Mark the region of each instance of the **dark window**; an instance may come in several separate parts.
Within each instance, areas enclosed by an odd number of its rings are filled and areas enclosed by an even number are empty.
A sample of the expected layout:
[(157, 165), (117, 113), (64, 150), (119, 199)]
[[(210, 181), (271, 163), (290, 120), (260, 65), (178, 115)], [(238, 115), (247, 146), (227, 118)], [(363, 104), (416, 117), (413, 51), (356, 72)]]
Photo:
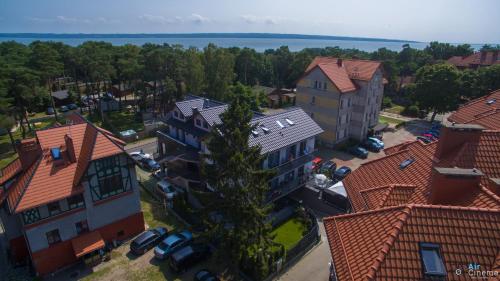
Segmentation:
[(179, 115), (177, 111), (174, 111), (174, 115), (175, 117), (179, 117)]
[(61, 242), (61, 240), (58, 229), (57, 229), (50, 231), (46, 233), (47, 241), (49, 245), (55, 244), (56, 243)]
[(299, 166), (298, 173), (298, 177), (300, 178), (304, 176), (304, 168), (306, 167), (302, 166), (300, 168)]
[(201, 120), (200, 119), (196, 119), (195, 121), (196, 125), (201, 127)]
[(104, 178), (100, 178), (99, 180), (100, 192), (101, 196), (103, 199), (123, 192), (124, 191), (121, 174), (116, 174)]
[(41, 217), (38, 208), (34, 208), (23, 212), (23, 219), (25, 224), (30, 224), (35, 222), (41, 219)]
[(78, 222), (75, 224), (76, 228), (77, 234), (80, 234), (85, 233), (89, 231), (87, 220), (83, 220), (83, 221)]
[(318, 81), (315, 81), (314, 88), (318, 88)]
[(299, 156), (302, 156), (306, 154), (306, 141), (302, 141), (299, 146)]
[(443, 260), (441, 254), (440, 249), (438, 244), (428, 243), (420, 243), (420, 253), (424, 271), (424, 275), (435, 276), (446, 276), (446, 271)]
[(67, 199), (68, 203), (68, 206), (70, 210), (73, 209), (80, 208), (85, 206), (84, 201), (83, 194), (78, 194)]
[(203, 121), (203, 127), (208, 129), (208, 123), (205, 121)]
[(326, 90), (327, 89), (327, 85), (326, 81), (323, 85), (323, 89)]
[(49, 215), (51, 216), (59, 214), (61, 212), (59, 202), (54, 202), (47, 205), (48, 207)]
[(280, 152), (279, 150), (274, 152), (273, 152), (269, 154), (268, 159), (268, 167), (271, 168), (275, 167), (279, 165)]
[(289, 172), (285, 175), (284, 180), (284, 182), (289, 183), (287, 182), (291, 182), (294, 178), (295, 174), (295, 171), (293, 170)]

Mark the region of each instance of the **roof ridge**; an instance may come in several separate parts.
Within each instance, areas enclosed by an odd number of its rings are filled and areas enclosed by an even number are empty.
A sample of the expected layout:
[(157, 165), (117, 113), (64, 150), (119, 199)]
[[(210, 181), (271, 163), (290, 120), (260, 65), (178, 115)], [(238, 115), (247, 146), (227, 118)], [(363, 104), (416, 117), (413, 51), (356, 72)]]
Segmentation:
[(17, 201), (14, 207), (14, 208), (11, 209), (11, 212), (14, 212), (17, 208), (22, 198), (26, 192), (27, 188), (31, 182), (34, 174), (37, 169), (43, 158), (43, 155), (39, 157), (39, 158), (26, 172), (30, 171), (29, 180), (25, 183), (23, 189), (22, 187), (22, 192), (17, 199)]
[(498, 203), (500, 207), (500, 197), (498, 196), (493, 192), (487, 188), (482, 184), (481, 183), (479, 184), (481, 191), (482, 191), (486, 193), (486, 195), (490, 197), (494, 200), (498, 202)]
[(382, 264), (390, 250), (400, 232), (411, 214), (413, 207), (412, 205), (407, 205), (402, 211), (393, 227), (379, 252), (379, 253), (372, 265), (370, 267), (368, 272), (366, 276), (369, 280), (373, 280), (378, 270)]
[(383, 207), (385, 203), (387, 200), (387, 199), (392, 192), (394, 188), (393, 184), (389, 185), (388, 189), (384, 192), (382, 200), (380, 201), (377, 207), (378, 208)]
[(412, 205), (410, 204), (405, 204), (407, 205), (392, 206), (375, 209), (364, 211), (352, 213), (337, 215), (324, 218), (323, 221), (328, 220), (337, 219), (342, 218), (342, 219), (346, 218), (353, 217), (360, 215), (364, 215), (369, 214), (381, 212), (385, 211), (392, 210), (400, 209), (408, 205)]
[(361, 164), (360, 166), (364, 166), (375, 163), (375, 162), (380, 161), (389, 157), (393, 157), (391, 156), (402, 154), (403, 152), (407, 152), (411, 151), (407, 148), (406, 148), (392, 154), (384, 156), (384, 157), (379, 158), (368, 161)]

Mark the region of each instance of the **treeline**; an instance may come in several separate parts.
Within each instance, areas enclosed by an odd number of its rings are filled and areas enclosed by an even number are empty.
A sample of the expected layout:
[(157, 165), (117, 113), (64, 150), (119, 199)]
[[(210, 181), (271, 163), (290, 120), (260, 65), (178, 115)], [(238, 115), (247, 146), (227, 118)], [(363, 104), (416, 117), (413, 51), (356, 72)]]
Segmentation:
[[(382, 61), (389, 83), (386, 88), (387, 93), (396, 93), (400, 76), (414, 75), (421, 66), (438, 63), (452, 56), (465, 56), (473, 53), (471, 46), (466, 44), (456, 45), (434, 42), (423, 50), (418, 50), (405, 43), (400, 53), (383, 48), (371, 53), (355, 49), (342, 49), (335, 47), (305, 49), (298, 52), (292, 52), (285, 46), (260, 52), (247, 48), (220, 48), (211, 44), (202, 50), (195, 48), (185, 48), (179, 45), (154, 44), (114, 46), (105, 42), (88, 41), (76, 47), (57, 42), (49, 42), (35, 41), (27, 46), (13, 41), (0, 43), (0, 111), (2, 123), (0, 127), (7, 127), (15, 121), (27, 120), (26, 112), (40, 111), (51, 105), (49, 92), (55, 90), (55, 80), (60, 77), (71, 77), (74, 82), (86, 84), (82, 93), (79, 86), (75, 91), (75, 96), (90, 95), (98, 96), (103, 92), (108, 91), (112, 85), (118, 84), (125, 85), (139, 94), (143, 101), (152, 96), (152, 100), (161, 104), (163, 109), (187, 92), (223, 101), (231, 100), (232, 87), (238, 82), (246, 86), (261, 85), (273, 87), (294, 87), (297, 80), (315, 56), (329, 56), (378, 60)], [(144, 87), (145, 81), (153, 83), (152, 90)], [(475, 74), (471, 73), (466, 74), (473, 80)]]

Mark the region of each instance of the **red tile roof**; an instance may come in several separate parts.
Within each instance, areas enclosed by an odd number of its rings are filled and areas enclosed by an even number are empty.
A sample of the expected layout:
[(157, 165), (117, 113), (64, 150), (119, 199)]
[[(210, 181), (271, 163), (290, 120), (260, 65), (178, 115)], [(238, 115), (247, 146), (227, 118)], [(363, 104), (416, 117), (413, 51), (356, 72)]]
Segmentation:
[(422, 264), (419, 249), (419, 243), (434, 243), (439, 245), (445, 267), (448, 274), (448, 280), (465, 280), (463, 276), (455, 276), (455, 270), (471, 263), (480, 264), (483, 270), (492, 269), (498, 261), (500, 250), (500, 209), (486, 209), (446, 206), (426, 205), (414, 205), (410, 204), (347, 215), (343, 215), (324, 219), (324, 224), (329, 242), (335, 270), (338, 280), (406, 280), (410, 281), (427, 279), (423, 274)]
[[(100, 158), (123, 153), (123, 149), (121, 143), (117, 143), (106, 134), (90, 123), (85, 122), (74, 125), (70, 125), (53, 128), (36, 132), (36, 136), (39, 144), (42, 150), (42, 155), (34, 165), (22, 173), (19, 179), (7, 190), (9, 206), (13, 212), (19, 212), (71, 196), (71, 195), (83, 192), (80, 181), (87, 167), (89, 161)], [(65, 148), (65, 135), (71, 136), (73, 143), (76, 161), (72, 163), (66, 154), (62, 153), (64, 160), (62, 164), (57, 165), (53, 160), (51, 156), (50, 149), (56, 147), (60, 147), (64, 152)]]
[(2, 168), (0, 175), (0, 186), (4, 184), (5, 183), (22, 170), (21, 162), (18, 157), (16, 159), (9, 163), (6, 167)]
[[(492, 208), (500, 206), (500, 198), (483, 186), (488, 186), (488, 177), (500, 177), (500, 157), (499, 136), (500, 132), (492, 132), (486, 131), (481, 133), (478, 143), (473, 144), (469, 143), (464, 144), (462, 150), (456, 154), (449, 154), (454, 156), (452, 160), (445, 159), (435, 164), (435, 154), (438, 142), (424, 144), (418, 141), (408, 142), (386, 149), (387, 156), (368, 162), (363, 164), (343, 181), (354, 211), (360, 211), (376, 209), (381, 207), (412, 203), (417, 204), (430, 204), (431, 179), (433, 167), (438, 166), (442, 167), (455, 166), (462, 168), (479, 168), (487, 177), (482, 178), (484, 185), (479, 186), (475, 192), (471, 192), (467, 198), (459, 202), (455, 202), (456, 205)], [(402, 170), (399, 165), (405, 160), (412, 158), (416, 160)]]
[(481, 51), (483, 52), (478, 52), (471, 55), (465, 57), (455, 56), (447, 60), (447, 62), (454, 65), (458, 67), (469, 67), (473, 68), (477, 66), (489, 66), (497, 64), (500, 64), (500, 51)]
[(356, 80), (367, 81), (371, 80), (376, 70), (380, 68), (381, 63), (377, 61), (350, 59), (342, 59), (340, 64), (338, 62), (339, 58), (327, 57), (316, 57), (306, 69), (304, 76), (317, 67), (322, 70), (334, 85), (343, 93), (352, 91), (357, 88), (352, 80)]
[(80, 235), (75, 238), (71, 240), (72, 247), (76, 258), (79, 258), (85, 255), (100, 249), (104, 248), (105, 243), (99, 231), (95, 231)]
[[(462, 106), (455, 112), (448, 117), (449, 122), (464, 123), (471, 123), (480, 125), (488, 129), (495, 130), (500, 130), (500, 89), (495, 91), (494, 91), (488, 95), (478, 98), (467, 103)], [(488, 105), (488, 101), (495, 101)]]

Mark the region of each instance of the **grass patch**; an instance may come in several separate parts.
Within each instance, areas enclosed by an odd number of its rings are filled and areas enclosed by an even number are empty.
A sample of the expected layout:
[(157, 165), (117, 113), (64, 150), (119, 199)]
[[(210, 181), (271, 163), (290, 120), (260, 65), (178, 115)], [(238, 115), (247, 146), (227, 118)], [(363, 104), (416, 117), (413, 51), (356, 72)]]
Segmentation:
[(391, 124), (399, 125), (405, 122), (404, 120), (401, 120), (389, 117), (383, 116), (379, 116), (379, 121), (380, 123)]
[(394, 105), (393, 107), (386, 109), (384, 111), (395, 114), (401, 114), (403, 112), (405, 108), (402, 106), (398, 105)]
[(117, 111), (106, 113), (108, 120), (118, 133), (125, 130), (132, 129), (136, 131), (136, 132), (144, 130), (144, 125), (140, 118), (137, 118), (136, 113), (127, 111)]
[(287, 251), (292, 248), (303, 238), (303, 234), (306, 230), (306, 226), (299, 219), (294, 217), (281, 225), (271, 232), (272, 235), (276, 235), (273, 241), (280, 244), (284, 246)]

